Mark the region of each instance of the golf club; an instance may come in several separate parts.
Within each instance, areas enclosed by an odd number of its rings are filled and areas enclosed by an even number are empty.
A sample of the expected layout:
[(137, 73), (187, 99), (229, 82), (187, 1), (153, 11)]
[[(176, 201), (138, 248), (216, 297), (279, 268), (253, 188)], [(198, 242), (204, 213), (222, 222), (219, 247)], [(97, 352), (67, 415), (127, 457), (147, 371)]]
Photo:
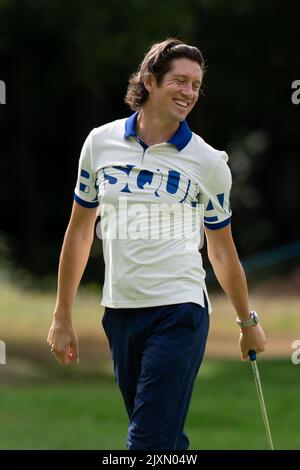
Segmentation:
[(256, 352), (253, 350), (249, 350), (248, 355), (251, 362), (253, 373), (258, 395), (263, 419), (269, 447), (270, 450), (274, 450), (271, 433), (268, 420), (265, 404), (262, 390), (260, 377), (257, 365), (256, 358)]

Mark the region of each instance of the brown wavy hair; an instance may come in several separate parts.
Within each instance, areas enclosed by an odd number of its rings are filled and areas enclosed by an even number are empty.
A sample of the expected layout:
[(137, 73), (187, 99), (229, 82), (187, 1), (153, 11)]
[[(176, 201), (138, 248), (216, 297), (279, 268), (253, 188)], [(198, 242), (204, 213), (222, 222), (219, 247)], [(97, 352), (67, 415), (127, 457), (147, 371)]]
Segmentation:
[(148, 98), (149, 94), (144, 85), (145, 79), (151, 74), (155, 76), (158, 87), (160, 84), (163, 77), (171, 68), (171, 63), (173, 59), (182, 58), (186, 58), (196, 62), (199, 64), (204, 73), (204, 60), (201, 52), (198, 48), (186, 44), (180, 40), (175, 38), (170, 38), (162, 42), (154, 44), (146, 54), (139, 67), (137, 72), (130, 76), (126, 95), (124, 99), (126, 104), (128, 104), (133, 111), (139, 111)]

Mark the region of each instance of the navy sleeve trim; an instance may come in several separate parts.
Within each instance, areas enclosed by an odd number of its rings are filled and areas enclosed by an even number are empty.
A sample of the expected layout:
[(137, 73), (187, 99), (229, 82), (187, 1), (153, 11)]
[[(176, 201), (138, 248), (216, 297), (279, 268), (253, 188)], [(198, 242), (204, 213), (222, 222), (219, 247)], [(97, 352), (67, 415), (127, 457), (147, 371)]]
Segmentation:
[(98, 202), (89, 202), (85, 201), (80, 198), (75, 194), (74, 195), (74, 200), (80, 205), (87, 208), (94, 208), (98, 206), (99, 205)]
[(211, 230), (215, 230), (223, 228), (231, 223), (231, 217), (229, 217), (229, 218), (221, 222), (216, 224), (212, 224), (204, 223), (205, 227)]

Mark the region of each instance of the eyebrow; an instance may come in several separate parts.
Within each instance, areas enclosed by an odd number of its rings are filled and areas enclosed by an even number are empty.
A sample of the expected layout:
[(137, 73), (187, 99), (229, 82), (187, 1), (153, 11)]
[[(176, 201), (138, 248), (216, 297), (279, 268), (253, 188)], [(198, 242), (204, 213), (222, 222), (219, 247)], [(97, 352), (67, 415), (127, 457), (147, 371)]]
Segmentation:
[[(189, 78), (189, 77), (183, 74), (176, 74), (172, 76), (174, 76), (174, 78)], [(201, 80), (197, 79), (193, 80), (193, 82), (196, 82), (200, 84), (201, 86)]]

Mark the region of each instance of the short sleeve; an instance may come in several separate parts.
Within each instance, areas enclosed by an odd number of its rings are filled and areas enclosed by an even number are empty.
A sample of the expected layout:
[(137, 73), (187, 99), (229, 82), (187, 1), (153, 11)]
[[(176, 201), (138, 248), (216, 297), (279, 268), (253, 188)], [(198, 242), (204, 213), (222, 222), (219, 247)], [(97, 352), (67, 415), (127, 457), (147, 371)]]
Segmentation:
[(83, 145), (79, 161), (78, 172), (77, 180), (74, 193), (74, 198), (78, 204), (88, 208), (93, 208), (98, 206), (98, 199), (96, 181), (96, 175), (92, 167), (91, 142), (91, 135), (90, 133)]
[(211, 172), (206, 182), (202, 196), (202, 200), (204, 215), (204, 224), (206, 228), (213, 230), (222, 228), (231, 223), (230, 193), (232, 182), (231, 172), (227, 164), (228, 158), (227, 154), (221, 151), (221, 155), (217, 163)]

